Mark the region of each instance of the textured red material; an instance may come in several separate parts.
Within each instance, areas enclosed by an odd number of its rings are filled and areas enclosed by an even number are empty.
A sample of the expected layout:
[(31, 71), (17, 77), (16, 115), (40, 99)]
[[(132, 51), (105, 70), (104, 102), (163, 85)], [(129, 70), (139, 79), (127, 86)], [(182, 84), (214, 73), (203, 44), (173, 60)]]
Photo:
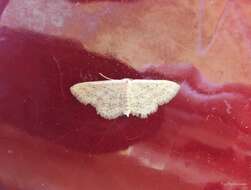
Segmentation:
[(83, 50), (82, 46), (69, 40), (52, 39), (44, 36), (21, 32), (13, 32), (2, 28), (1, 35), (6, 39), (2, 44), (0, 48), (1, 66), (1, 106), (0, 110), (2, 122), (14, 125), (23, 129), (32, 135), (43, 137), (53, 142), (82, 151), (93, 152), (101, 152), (112, 151), (125, 148), (130, 144), (154, 133), (159, 127), (163, 117), (160, 109), (158, 113), (151, 116), (146, 119), (139, 119), (135, 117), (128, 119), (125, 116), (115, 120), (106, 120), (97, 115), (94, 107), (81, 105), (71, 94), (69, 88), (74, 84), (85, 81), (89, 81), (104, 80), (99, 74), (100, 73), (115, 79), (126, 78), (142, 78), (140, 73), (129, 67), (113, 59), (106, 58)]
[[(10, 29), (1, 27), (0, 32), (0, 188), (11, 189), (65, 189), (69, 190), (82, 189), (98, 190), (102, 189), (145, 190), (164, 190), (168, 189), (177, 190), (246, 190), (251, 189), (251, 130), (251, 86), (237, 83), (214, 84), (207, 82), (197, 68), (204, 66), (209, 70), (218, 71), (214, 64), (219, 64), (212, 47), (206, 54), (211, 66), (206, 63), (200, 65), (194, 63), (202, 60), (202, 56), (192, 62), (195, 66), (187, 64), (180, 64), (152, 65), (142, 70), (135, 70), (126, 64), (115, 59), (99, 55), (85, 50), (80, 42), (38, 34), (30, 31)], [(121, 118), (110, 121), (100, 118), (93, 107), (81, 105), (70, 93), (69, 88), (72, 84), (84, 81), (104, 80), (98, 73), (102, 73), (108, 77), (117, 79), (124, 78), (166, 79), (173, 80), (181, 84), (181, 89), (178, 95), (168, 104), (163, 106), (146, 120), (141, 120), (137, 118)], [(223, 41), (216, 51), (223, 56), (231, 51), (221, 52), (226, 43), (233, 42), (231, 36), (227, 38), (220, 38), (226, 34), (227, 29), (222, 29), (224, 35), (219, 37), (219, 32), (214, 35)], [(248, 45), (249, 34), (240, 23), (233, 33), (236, 35), (240, 30), (244, 35), (244, 40)], [(233, 63), (244, 70), (247, 75), (241, 78), (249, 77), (245, 66), (238, 66), (245, 61)], [(240, 21), (245, 21), (244, 16), (231, 22), (231, 27), (235, 29), (233, 23)], [(7, 2), (0, 1), (0, 13)], [(211, 79), (217, 75), (219, 80), (219, 75), (210, 71)], [(235, 17), (237, 12), (233, 11), (228, 14)], [(125, 152), (117, 152), (129, 147)], [(234, 76), (230, 74), (225, 81)], [(233, 70), (231, 64), (226, 66)], [(238, 53), (243, 57), (241, 49)], [(86, 1), (71, 1), (85, 3)], [(175, 28), (175, 33), (181, 29)], [(240, 38), (236, 38), (240, 44)], [(225, 63), (218, 59), (221, 64)], [(249, 46), (245, 47), (248, 51)]]
[[(242, 158), (251, 147), (250, 134), (251, 91), (250, 87), (238, 84), (213, 85), (205, 81), (194, 67), (187, 65), (168, 65), (150, 66), (143, 71), (138, 72), (122, 63), (113, 59), (100, 56), (86, 51), (77, 43), (67, 40), (57, 39), (24, 31), (13, 31), (1, 28), (1, 34), (5, 39), (0, 48), (1, 66), (0, 72), (1, 92), (0, 96), (1, 106), (0, 111), (2, 124), (8, 124), (35, 137), (40, 137), (51, 143), (55, 143), (80, 152), (88, 152), (97, 153), (121, 150), (137, 142), (144, 142), (154, 149), (155, 154), (163, 154), (172, 150), (174, 157), (184, 157), (192, 162), (196, 162), (212, 169), (224, 166), (224, 173), (239, 179), (250, 179), (249, 161)], [(169, 104), (162, 106), (159, 111), (145, 120), (134, 118), (121, 118), (114, 120), (106, 120), (97, 115), (94, 108), (80, 104), (70, 93), (69, 87), (78, 82), (96, 80), (103, 80), (98, 72), (115, 79), (129, 78), (166, 79), (173, 80), (181, 84), (181, 89), (179, 93)], [(135, 147), (134, 154), (141, 154), (144, 149)]]

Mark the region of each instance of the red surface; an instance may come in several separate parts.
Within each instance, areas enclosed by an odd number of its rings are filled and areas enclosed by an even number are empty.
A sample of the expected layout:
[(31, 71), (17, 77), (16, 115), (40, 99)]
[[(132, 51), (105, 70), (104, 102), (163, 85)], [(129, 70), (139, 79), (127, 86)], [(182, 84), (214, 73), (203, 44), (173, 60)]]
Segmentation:
[[(139, 72), (114, 59), (109, 58), (84, 50), (81, 44), (72, 40), (67, 40), (20, 30), (9, 29), (2, 27), (0, 31), (0, 95), (0, 141), (0, 182), (12, 189), (32, 189), (40, 187), (49, 189), (62, 188), (73, 190), (85, 187), (90, 190), (103, 189), (158, 190), (166, 189), (179, 190), (201, 189), (208, 190), (221, 190), (237, 189), (246, 190), (251, 188), (251, 117), (251, 89), (249, 85), (227, 83), (222, 85), (207, 82), (196, 68), (188, 64), (162, 65), (152, 65)], [(111, 78), (132, 78), (165, 79), (173, 80), (181, 84), (181, 89), (178, 95), (168, 104), (160, 107), (159, 111), (145, 120), (134, 118), (121, 118), (109, 121), (98, 116), (92, 107), (82, 105), (70, 94), (69, 87), (78, 82), (104, 79), (97, 73), (101, 73)], [(116, 152), (124, 149), (131, 145), (126, 157)]]
[[(16, 126), (19, 130), (27, 132), (32, 136), (44, 138), (49, 141), (81, 152), (108, 152), (122, 149), (139, 141), (144, 141), (152, 146), (156, 153), (164, 154), (165, 152), (174, 151), (175, 156), (180, 156), (216, 170), (222, 166), (226, 174), (249, 183), (251, 170), (248, 166), (251, 160), (240, 158), (239, 149), (248, 151), (251, 147), (250, 132), (251, 120), (249, 116), (251, 111), (251, 88), (240, 84), (213, 85), (206, 82), (194, 67), (187, 65), (177, 65), (155, 66), (147, 68), (144, 72), (140, 73), (113, 59), (106, 58), (83, 50), (80, 45), (69, 40), (62, 40), (23, 31), (19, 32), (1, 28), (1, 36), (5, 38), (0, 47), (1, 67), (0, 71), (1, 91), (1, 106), (0, 110), (1, 116), (1, 123)], [(106, 120), (97, 115), (93, 107), (81, 105), (70, 93), (69, 87), (78, 82), (94, 80), (104, 80), (98, 73), (102, 73), (111, 78), (138, 78), (167, 79), (176, 81), (181, 84), (181, 90), (172, 102), (161, 107), (159, 111), (145, 120), (134, 118), (121, 118), (114, 120)]]
[(1, 36), (7, 39), (2, 44), (0, 48), (1, 66), (1, 82), (2, 86), (1, 99), (1, 107), (0, 109), (2, 122), (17, 126), (27, 131), (32, 135), (44, 137), (51, 141), (84, 151), (93, 152), (113, 151), (118, 149), (125, 148), (130, 144), (147, 136), (159, 128), (162, 121), (161, 113), (153, 115), (146, 119), (142, 119), (132, 118), (128, 120), (126, 117), (115, 120), (107, 120), (102, 118), (97, 115), (95, 109), (90, 106), (84, 106), (77, 101), (71, 94), (69, 88), (74, 84), (85, 81), (100, 80), (104, 78), (98, 74), (101, 73), (114, 79), (125, 78), (141, 78), (141, 75), (131, 68), (115, 60), (106, 58), (83, 50), (82, 46), (71, 41), (49, 38), (45, 36), (22, 32), (16, 32), (5, 29), (1, 29)]

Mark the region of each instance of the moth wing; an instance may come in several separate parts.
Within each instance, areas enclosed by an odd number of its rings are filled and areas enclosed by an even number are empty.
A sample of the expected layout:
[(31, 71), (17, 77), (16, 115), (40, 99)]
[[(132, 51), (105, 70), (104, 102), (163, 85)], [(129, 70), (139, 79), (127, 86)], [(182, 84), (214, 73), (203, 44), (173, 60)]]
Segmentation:
[(130, 111), (132, 115), (139, 116), (145, 119), (148, 115), (157, 111), (159, 105), (161, 105), (167, 103), (173, 99), (176, 95), (179, 90), (180, 86), (176, 83), (171, 81), (165, 80), (134, 80), (133, 82), (132, 80), (129, 90), (129, 103)]
[(122, 115), (126, 105), (124, 105), (126, 102), (126, 85), (124, 81), (118, 80), (107, 80), (109, 81), (104, 81), (86, 82), (80, 83), (73, 85), (70, 89), (72, 94), (76, 97), (78, 101), (86, 105), (89, 104), (93, 106), (96, 110), (98, 114), (107, 119), (112, 119), (116, 118), (121, 115)]

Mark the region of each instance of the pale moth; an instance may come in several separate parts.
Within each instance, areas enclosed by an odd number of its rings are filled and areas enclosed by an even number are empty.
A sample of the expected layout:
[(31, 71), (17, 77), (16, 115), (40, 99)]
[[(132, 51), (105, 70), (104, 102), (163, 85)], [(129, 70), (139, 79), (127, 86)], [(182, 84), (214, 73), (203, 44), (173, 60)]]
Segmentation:
[(108, 78), (101, 74), (105, 78), (109, 80), (77, 83), (70, 88), (72, 95), (81, 103), (85, 105), (89, 104), (93, 106), (96, 110), (99, 115), (106, 119), (115, 119), (120, 116), (126, 115), (128, 117), (131, 115), (136, 116), (142, 118), (146, 118), (151, 114), (157, 111), (158, 107), (159, 106), (167, 103), (175, 97), (181, 86), (175, 82), (167, 80), (152, 80), (136, 79), (136, 80), (125, 78), (120, 80), (116, 80)]

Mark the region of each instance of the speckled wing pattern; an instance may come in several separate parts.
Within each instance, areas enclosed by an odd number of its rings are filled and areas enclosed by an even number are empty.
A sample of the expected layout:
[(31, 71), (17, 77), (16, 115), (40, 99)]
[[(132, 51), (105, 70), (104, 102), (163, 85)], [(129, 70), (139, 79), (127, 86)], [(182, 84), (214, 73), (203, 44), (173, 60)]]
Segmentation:
[(107, 81), (103, 81), (85, 82), (76, 84), (70, 88), (71, 92), (78, 100), (80, 102), (86, 105), (89, 104), (96, 108), (97, 113), (103, 117), (103, 118), (110, 119), (114, 119), (124, 114), (125, 106), (126, 100), (127, 102), (126, 91), (126, 84), (120, 80), (105, 80)]
[(179, 90), (180, 86), (176, 83), (171, 81), (165, 80), (131, 80), (133, 81), (129, 84), (128, 93), (128, 99), (129, 97), (128, 104), (128, 109), (130, 110), (130, 114), (143, 118), (147, 118), (149, 114), (156, 112), (159, 106), (169, 102), (176, 95)]
[(147, 118), (149, 114), (156, 112), (158, 108), (158, 106), (169, 102), (176, 95), (179, 90), (180, 86), (176, 83), (171, 81), (165, 80), (142, 80), (123, 79), (119, 80), (113, 80), (99, 81), (78, 83), (70, 88), (71, 92), (78, 100), (80, 102), (86, 105), (89, 104), (96, 108), (97, 113), (103, 117), (107, 119), (114, 119), (122, 115), (126, 115), (129, 117), (130, 114), (139, 117), (143, 118)]

